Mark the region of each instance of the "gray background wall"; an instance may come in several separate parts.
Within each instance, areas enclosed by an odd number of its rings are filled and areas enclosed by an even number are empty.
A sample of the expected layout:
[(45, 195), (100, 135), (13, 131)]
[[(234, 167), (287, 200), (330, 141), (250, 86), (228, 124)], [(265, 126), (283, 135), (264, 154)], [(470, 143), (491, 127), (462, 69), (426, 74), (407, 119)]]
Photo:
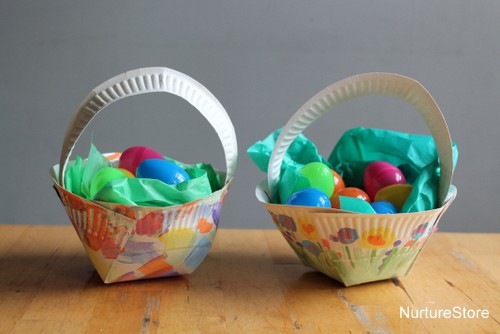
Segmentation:
[[(51, 187), (47, 169), (57, 162), (66, 126), (74, 110), (91, 89), (108, 78), (130, 69), (148, 66), (167, 66), (181, 71), (197, 79), (212, 91), (226, 108), (235, 125), (239, 142), (240, 156), (236, 181), (223, 208), (221, 226), (228, 228), (273, 228), (270, 217), (254, 198), (254, 187), (264, 176), (247, 157), (246, 148), (286, 122), (299, 106), (325, 86), (350, 75), (371, 71), (396, 72), (417, 79), (431, 92), (443, 111), (461, 154), (454, 179), (460, 195), (441, 223), (442, 231), (499, 232), (500, 204), (499, 152), (500, 32), (500, 4), (496, 1), (343, 1), (156, 1), (4, 1), (0, 2), (0, 121), (1, 168), (0, 207), (2, 224), (47, 224), (68, 225), (69, 221)], [(223, 153), (215, 133), (194, 108), (178, 98), (164, 94), (151, 94), (117, 102), (97, 117), (78, 145), (76, 153), (87, 155), (91, 131), (101, 152), (114, 151), (141, 144), (153, 147), (165, 154), (186, 162), (207, 161), (223, 169)], [(316, 142), (325, 156), (345, 130), (360, 125), (420, 133), (428, 133), (415, 111), (403, 102), (387, 97), (370, 97), (342, 105), (308, 129), (305, 134)]]

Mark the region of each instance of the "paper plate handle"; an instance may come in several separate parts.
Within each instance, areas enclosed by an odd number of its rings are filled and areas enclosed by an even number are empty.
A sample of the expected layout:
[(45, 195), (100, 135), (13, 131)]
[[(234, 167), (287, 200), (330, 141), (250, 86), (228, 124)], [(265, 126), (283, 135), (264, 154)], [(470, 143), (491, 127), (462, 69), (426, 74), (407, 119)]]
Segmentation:
[(60, 159), (59, 184), (64, 187), (64, 173), (72, 151), (83, 130), (99, 112), (112, 103), (126, 97), (155, 92), (166, 92), (181, 97), (191, 104), (205, 117), (215, 130), (222, 144), (225, 155), (227, 173), (225, 183), (233, 178), (237, 162), (237, 142), (234, 127), (227, 113), (222, 105), (213, 94), (200, 83), (187, 75), (169, 68), (161, 67), (151, 67), (138, 69), (126, 72), (112, 78), (93, 89), (76, 110), (69, 124), (62, 147)]
[(440, 162), (441, 175), (439, 185), (438, 199), (440, 207), (444, 202), (451, 183), (453, 170), (452, 145), (450, 133), (443, 115), (438, 106), (430, 94), (419, 82), (404, 76), (388, 73), (365, 73), (346, 78), (327, 87), (315, 95), (300, 108), (286, 124), (277, 140), (269, 162), (268, 171), (268, 183), (272, 199), (277, 194), (282, 161), (285, 153), (295, 138), (322, 115), (340, 103), (360, 97), (370, 95), (390, 95), (398, 97), (413, 105), (423, 118), (435, 142)]

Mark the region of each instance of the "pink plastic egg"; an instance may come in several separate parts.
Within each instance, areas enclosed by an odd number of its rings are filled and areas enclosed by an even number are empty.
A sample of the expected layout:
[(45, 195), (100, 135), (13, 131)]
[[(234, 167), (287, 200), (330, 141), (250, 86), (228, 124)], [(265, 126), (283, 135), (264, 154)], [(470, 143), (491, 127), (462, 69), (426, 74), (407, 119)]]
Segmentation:
[(150, 159), (165, 159), (162, 155), (154, 150), (144, 146), (135, 146), (127, 149), (121, 154), (118, 167), (125, 169), (132, 173), (135, 177), (136, 173), (136, 170), (140, 163), (145, 160)]
[(373, 199), (378, 191), (383, 188), (390, 185), (397, 184), (406, 184), (406, 179), (402, 172), (395, 166), (389, 163), (381, 161), (376, 161), (367, 165), (365, 169), (363, 178), (365, 190), (368, 195)]

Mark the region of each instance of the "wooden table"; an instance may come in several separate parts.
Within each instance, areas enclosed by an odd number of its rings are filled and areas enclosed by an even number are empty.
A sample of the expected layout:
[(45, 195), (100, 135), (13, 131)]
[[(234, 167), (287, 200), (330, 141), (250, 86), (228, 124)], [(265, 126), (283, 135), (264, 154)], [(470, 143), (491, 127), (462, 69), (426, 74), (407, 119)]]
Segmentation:
[[(438, 233), (430, 240), (409, 277), (361, 285), (347, 288), (333, 280), (302, 265), (276, 230), (220, 230), (213, 248), (202, 264), (192, 275), (109, 285), (104, 285), (92, 266), (71, 226), (7, 226), (0, 226), (0, 333), (274, 333), (500, 333), (500, 307), (499, 276), (500, 234), (462, 234)], [(465, 318), (435, 319), (426, 318), (425, 313), (418, 319), (401, 318), (401, 309), (424, 310), (446, 309), (488, 310), (489, 318)]]

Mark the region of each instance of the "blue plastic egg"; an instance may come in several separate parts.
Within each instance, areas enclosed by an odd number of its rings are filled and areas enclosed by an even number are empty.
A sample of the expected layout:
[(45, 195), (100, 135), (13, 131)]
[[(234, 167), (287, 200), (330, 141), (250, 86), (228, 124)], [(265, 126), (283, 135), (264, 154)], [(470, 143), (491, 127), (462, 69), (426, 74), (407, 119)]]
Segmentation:
[(331, 208), (330, 198), (323, 192), (315, 188), (306, 188), (293, 193), (289, 198), (285, 204), (291, 205), (304, 206)]
[(189, 175), (179, 166), (171, 162), (165, 160), (159, 159), (147, 159), (140, 163), (136, 171), (136, 176), (139, 178), (144, 178), (157, 179), (162, 181), (167, 184), (174, 185), (186, 181), (190, 179)]
[(372, 208), (379, 214), (394, 214), (399, 212), (393, 203), (386, 201), (376, 201), (371, 203)]

